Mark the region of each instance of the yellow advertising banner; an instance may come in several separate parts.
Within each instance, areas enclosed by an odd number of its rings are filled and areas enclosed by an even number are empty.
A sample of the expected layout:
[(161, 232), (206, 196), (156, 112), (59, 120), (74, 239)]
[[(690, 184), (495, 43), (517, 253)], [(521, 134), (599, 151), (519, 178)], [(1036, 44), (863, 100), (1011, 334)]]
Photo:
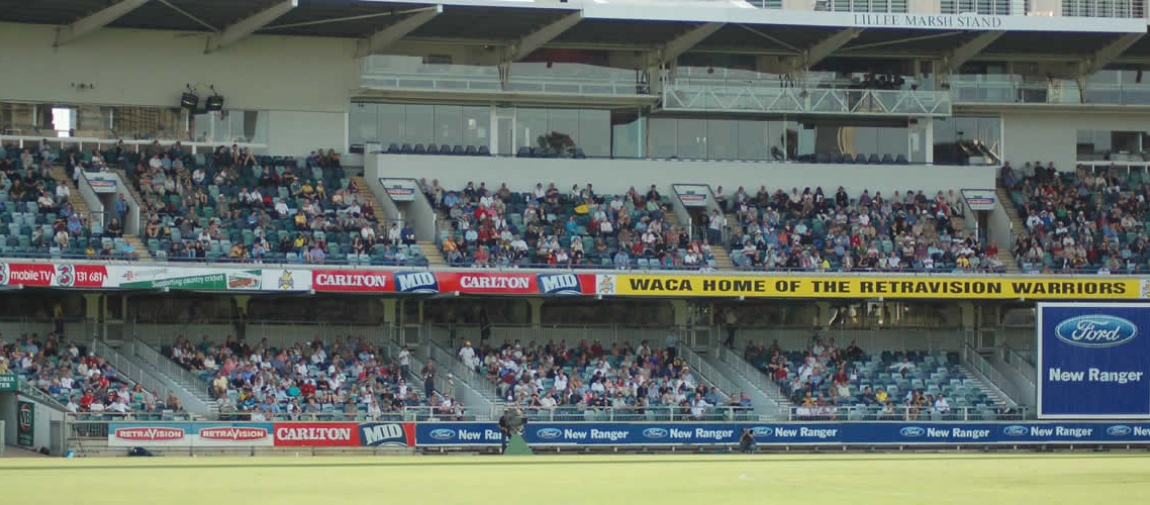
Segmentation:
[(597, 293), (602, 295), (699, 297), (824, 298), (952, 299), (1048, 299), (1071, 300), (1133, 300), (1147, 298), (1150, 293), (1150, 280), (1130, 277), (1017, 277), (923, 276), (781, 275), (743, 276), (651, 274), (605, 274), (597, 276)]

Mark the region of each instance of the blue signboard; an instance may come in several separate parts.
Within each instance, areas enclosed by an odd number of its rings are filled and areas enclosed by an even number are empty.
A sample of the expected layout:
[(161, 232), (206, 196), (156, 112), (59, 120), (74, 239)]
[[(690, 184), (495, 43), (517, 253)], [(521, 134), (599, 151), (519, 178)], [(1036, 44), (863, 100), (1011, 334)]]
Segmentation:
[[(1107, 444), (1150, 443), (1150, 423), (1095, 423), (1073, 422), (1064, 423), (1006, 422), (945, 423), (861, 422), (765, 423), (548, 423), (528, 423), (524, 431), (524, 440), (531, 446), (635, 446), (686, 445), (736, 445), (744, 429), (750, 429), (759, 445), (897, 445), (1076, 444), (1080, 443)], [(501, 436), (496, 423), (421, 423), (416, 426), (416, 446), (495, 446), (500, 444)]]
[(1037, 408), (1039, 417), (1045, 419), (1150, 419), (1150, 305), (1107, 303), (1044, 303), (1038, 305), (1038, 361)]

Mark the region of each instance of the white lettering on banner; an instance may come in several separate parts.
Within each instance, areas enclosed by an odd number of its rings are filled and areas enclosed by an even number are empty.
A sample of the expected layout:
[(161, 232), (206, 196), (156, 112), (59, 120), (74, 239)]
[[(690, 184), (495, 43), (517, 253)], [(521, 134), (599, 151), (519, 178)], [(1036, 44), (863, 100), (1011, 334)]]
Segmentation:
[(322, 286), (355, 287), (372, 287), (383, 288), (387, 286), (387, 275), (381, 275), (360, 274), (356, 275), (332, 274), (319, 274), (316, 278), (317, 285)]
[(590, 438), (593, 440), (608, 440), (613, 442), (626, 439), (629, 434), (629, 431), (618, 431), (606, 430), (590, 429)]
[(1150, 428), (1147, 428), (1135, 426), (1133, 429), (1133, 433), (1135, 436), (1146, 437), (1150, 437)]
[(563, 290), (579, 290), (579, 281), (577, 276), (572, 274), (565, 274), (563, 275), (541, 276), (540, 280), (541, 284), (541, 290), (546, 293), (552, 293)]
[(1116, 327), (1112, 329), (1102, 329), (1097, 327), (1098, 323), (1090, 320), (1083, 320), (1078, 323), (1075, 331), (1072, 333), (1071, 338), (1076, 341), (1097, 342), (1116, 342), (1122, 340), (1121, 327)]
[(563, 433), (564, 438), (567, 439), (582, 440), (587, 438), (587, 434), (585, 431), (570, 429), (565, 429)]
[(1000, 16), (982, 15), (923, 15), (901, 14), (855, 14), (853, 18), (854, 25), (859, 26), (934, 28), (964, 28), (983, 29), (998, 28), (1002, 26), (1003, 20)]
[(400, 425), (396, 424), (387, 424), (374, 426), (364, 430), (364, 443), (367, 445), (373, 445), (386, 440), (404, 440), (404, 434)]
[(529, 288), (530, 280), (524, 277), (486, 277), (466, 276), (460, 278), (460, 284), (462, 288), (469, 289), (525, 289)]
[(281, 427), (276, 429), (276, 438), (280, 440), (289, 441), (348, 441), (352, 439), (351, 428), (325, 428), (313, 427), (295, 428)]
[(260, 440), (267, 437), (267, 429), (259, 428), (223, 427), (221, 428), (209, 428), (200, 430), (199, 436), (204, 439), (219, 440), (242, 441)]
[(437, 281), (434, 274), (425, 272), (423, 273), (409, 274), (396, 278), (401, 291), (408, 291), (414, 288), (425, 286), (431, 286), (437, 284)]
[(990, 436), (990, 430), (957, 428), (944, 429), (928, 427), (925, 432), (928, 438), (951, 438), (975, 440), (981, 440)]
[(14, 270), (9, 272), (10, 281), (48, 281), (52, 278), (53, 272), (49, 271), (33, 270)]
[(695, 437), (699, 439), (703, 439), (720, 440), (733, 437), (734, 431), (732, 430), (723, 430), (719, 429), (713, 430), (709, 430), (701, 428), (696, 428), (695, 433)]
[(838, 429), (815, 429), (804, 427), (800, 429), (800, 436), (810, 438), (815, 438), (824, 439), (833, 438), (838, 436)]
[(1052, 382), (1084, 382), (1082, 381), (1109, 383), (1126, 384), (1132, 382), (1141, 382), (1145, 373), (1141, 371), (1105, 371), (1095, 368), (1090, 368), (1085, 372), (1077, 372), (1067, 371), (1060, 368), (1050, 368), (1048, 371), (1048, 380)]

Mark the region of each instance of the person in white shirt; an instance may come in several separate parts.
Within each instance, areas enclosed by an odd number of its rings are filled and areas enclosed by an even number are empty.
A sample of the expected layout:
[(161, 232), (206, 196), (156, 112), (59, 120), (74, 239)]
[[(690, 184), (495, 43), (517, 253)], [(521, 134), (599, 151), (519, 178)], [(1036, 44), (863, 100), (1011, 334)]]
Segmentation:
[(711, 405), (706, 402), (701, 396), (697, 396), (695, 400), (691, 407), (690, 411), (693, 418), (697, 419), (701, 419), (705, 415), (706, 411)]
[(463, 347), (459, 350), (458, 355), (460, 359), (465, 365), (473, 369), (477, 368), (477, 363), (476, 354), (469, 341), (465, 341)]
[(68, 403), (65, 408), (71, 413), (77, 413), (79, 410), (79, 406), (76, 401), (74, 396), (69, 399)]
[(90, 411), (96, 413), (105, 411), (105, 405), (101, 401), (97, 400), (97, 401), (92, 402), (89, 408)]
[(556, 377), (554, 381), (553, 386), (556, 391), (563, 392), (567, 390), (569, 380), (567, 375), (563, 372), (560, 372)]
[(950, 406), (948, 401), (943, 394), (939, 393), (935, 401), (934, 405), (935, 411), (941, 414), (947, 414), (950, 410)]
[(411, 353), (407, 347), (403, 347), (400, 352), (398, 356), (398, 360), (402, 373), (402, 377), (408, 377), (410, 372), (410, 361)]
[(62, 203), (67, 202), (70, 197), (70, 190), (67, 184), (57, 184), (56, 191), (56, 199)]

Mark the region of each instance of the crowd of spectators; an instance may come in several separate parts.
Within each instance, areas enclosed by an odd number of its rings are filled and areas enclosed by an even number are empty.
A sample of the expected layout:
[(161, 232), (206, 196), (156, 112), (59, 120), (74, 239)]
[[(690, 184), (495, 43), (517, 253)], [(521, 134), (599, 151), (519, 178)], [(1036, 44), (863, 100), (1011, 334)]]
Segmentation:
[(429, 183), (424, 178), (420, 182), (422, 191), (436, 209), (446, 216), (451, 228), (442, 232), (439, 246), (452, 266), (499, 267), (529, 266), (568, 268), (589, 267), (627, 269), (688, 269), (697, 270), (713, 268), (714, 260), (709, 242), (691, 236), (686, 228), (669, 224), (665, 217), (668, 211), (666, 201), (653, 184), (645, 194), (631, 188), (625, 195), (599, 195), (590, 183), (581, 188), (576, 184), (565, 194), (554, 185), (538, 183), (533, 190), (521, 193), (512, 191), (505, 183), (492, 191), (483, 181), (476, 185), (470, 181), (463, 190), (445, 190), (435, 180)]
[(0, 219), (3, 223), (0, 233), (0, 249), (11, 255), (47, 256), (80, 258), (101, 256), (110, 257), (119, 255), (120, 251), (113, 250), (111, 241), (106, 245), (98, 242), (103, 232), (99, 223), (89, 223), (89, 216), (76, 211), (71, 203), (72, 194), (67, 184), (58, 184), (51, 174), (53, 164), (62, 154), (45, 143), (40, 149), (28, 148), (21, 149), (0, 147)]
[(880, 192), (870, 193), (867, 189), (857, 198), (851, 198), (841, 186), (833, 195), (826, 195), (821, 188), (770, 192), (763, 186), (754, 196), (741, 187), (732, 195), (722, 200), (737, 222), (727, 224), (725, 215), (715, 212), (709, 226), (713, 233), (730, 228), (727, 239), (733, 262), (738, 268), (761, 270), (844, 271), (927, 271), (1004, 272), (1006, 267), (998, 259), (996, 246), (982, 243), (974, 233), (954, 229), (952, 218), (960, 213), (959, 197), (951, 191), (929, 197), (921, 191), (894, 192), (889, 199)]
[(64, 405), (68, 411), (73, 413), (119, 415), (159, 413), (166, 411), (181, 411), (183, 407), (179, 400), (171, 395), (164, 399), (155, 391), (147, 391), (127, 378), (122, 376), (106, 361), (74, 343), (67, 342), (55, 333), (50, 333), (42, 338), (38, 334), (24, 335), (9, 344), (0, 335), (0, 374), (17, 374)]
[(805, 350), (787, 353), (776, 341), (769, 346), (749, 341), (744, 351), (745, 358), (771, 378), (795, 406), (795, 415), (800, 418), (815, 419), (833, 419), (853, 410), (880, 420), (914, 420), (948, 415), (952, 412), (951, 396), (957, 396), (958, 405), (994, 409), (998, 406), (982, 392), (967, 389), (968, 379), (957, 364), (958, 356), (910, 352), (883, 352), (879, 358), (868, 356), (854, 341), (841, 348), (833, 338), (825, 340), (816, 335)]
[(462, 363), (495, 383), (499, 393), (507, 402), (520, 405), (525, 411), (547, 416), (557, 411), (585, 412), (611, 408), (619, 410), (616, 415), (644, 416), (649, 412), (669, 412), (685, 418), (704, 419), (716, 414), (715, 407), (728, 407), (744, 411), (751, 410), (751, 403), (746, 393), (731, 398), (717, 389), (700, 384), (688, 365), (677, 356), (673, 347), (653, 347), (645, 340), (637, 347), (616, 343), (607, 348), (598, 341), (570, 345), (564, 340), (544, 344), (507, 342), (494, 348), (484, 343), (477, 349), (466, 341), (457, 354)]
[(409, 383), (403, 353), (396, 362), (387, 362), (379, 351), (360, 338), (335, 339), (330, 345), (318, 340), (281, 349), (271, 347), (265, 339), (254, 346), (230, 336), (224, 342), (213, 343), (206, 336), (197, 344), (181, 336), (164, 351), (171, 359), (209, 383), (212, 396), (220, 401), (221, 413), (242, 414), (253, 420), (296, 419), (310, 415), (331, 418), (377, 418), (390, 415), (402, 416), (407, 407), (433, 406), (437, 413), (460, 414), (462, 408), (449, 393), (442, 393), (434, 389), (435, 365), (430, 363), (420, 373), (425, 380), (423, 386)]
[(1002, 170), (1003, 179), (1026, 230), (1017, 232), (1012, 252), (1024, 271), (1048, 273), (1096, 273), (1101, 274), (1145, 272), (1150, 269), (1150, 253), (1145, 225), (1148, 211), (1147, 196), (1150, 192), (1150, 180), (1144, 180), (1140, 173), (1126, 173), (1114, 167), (1097, 169), (1081, 166), (1073, 173), (1060, 173), (1052, 163), (1034, 162), (1017, 169), (1006, 163)]

